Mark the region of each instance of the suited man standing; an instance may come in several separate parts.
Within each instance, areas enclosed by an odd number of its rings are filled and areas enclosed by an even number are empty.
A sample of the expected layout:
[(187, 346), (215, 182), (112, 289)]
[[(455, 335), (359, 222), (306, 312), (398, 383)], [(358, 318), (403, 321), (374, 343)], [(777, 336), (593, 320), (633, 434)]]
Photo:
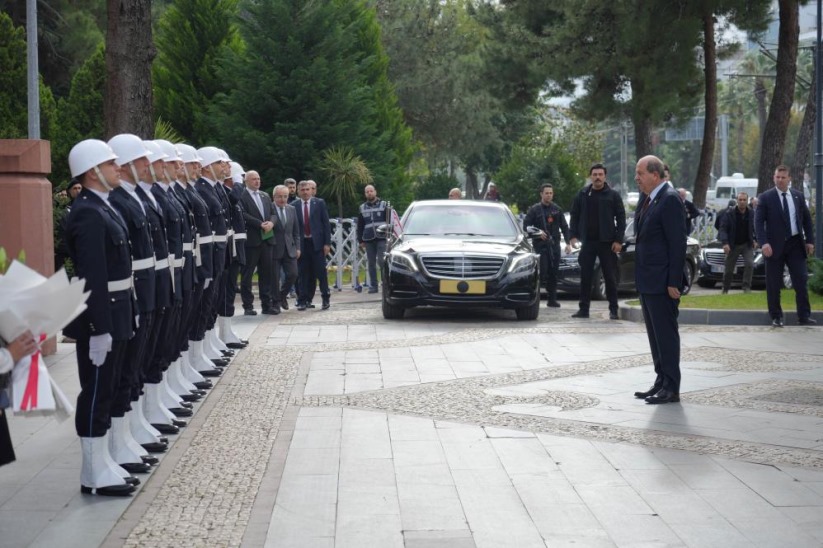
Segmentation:
[(789, 167), (779, 164), (775, 169), (773, 180), (775, 186), (758, 196), (758, 205), (755, 211), (755, 228), (758, 242), (765, 257), (768, 311), (774, 327), (783, 327), (784, 321), (780, 298), (781, 281), (784, 269), (784, 265), (788, 267), (795, 292), (798, 321), (799, 325), (808, 325), (817, 323), (811, 316), (811, 310), (808, 297), (806, 257), (814, 252), (814, 238), (810, 213), (802, 193), (790, 188)]
[(266, 193), (260, 191), (261, 179), (257, 171), (251, 170), (246, 173), (245, 182), (246, 188), (239, 198), (246, 227), (247, 237), (245, 244), (246, 252), (246, 264), (242, 272), (241, 283), (241, 297), (245, 315), (256, 315), (253, 305), (254, 297), (252, 290), (252, 279), (256, 269), (258, 273), (258, 285), (263, 314), (279, 314), (279, 306), (272, 308), (272, 258), (273, 242), (272, 204)]
[(302, 233), (301, 244), (301, 255), (298, 261), (298, 270), (299, 276), (297, 309), (301, 311), (305, 310), (314, 297), (315, 287), (315, 280), (319, 281), (321, 291), (323, 311), (330, 308), (330, 295), (327, 276), (325, 257), (330, 252), (331, 234), (328, 210), (324, 201), (313, 196), (313, 190), (316, 186), (313, 181), (301, 181), (298, 186), (298, 194), (300, 199), (294, 203), (298, 224)]
[[(277, 304), (285, 310), (289, 309), (288, 300), (288, 294), (297, 279), (298, 268), (297, 264), (301, 254), (301, 244), (300, 231), (295, 208), (288, 204), (289, 199), (289, 188), (283, 185), (277, 185), (274, 190), (274, 209), (271, 219), (274, 224), (273, 249), (273, 285), (272, 294)], [(284, 278), (280, 279), (281, 270), (284, 274)]]
[(653, 156), (645, 156), (637, 162), (635, 179), (640, 190), (646, 197), (639, 207), (640, 211), (637, 216), (635, 277), (648, 336), (656, 375), (652, 388), (645, 392), (635, 392), (635, 397), (644, 399), (648, 404), (661, 404), (679, 401), (680, 383), (680, 341), (678, 323), (679, 301), (683, 285), (683, 273), (687, 243), (686, 224), (686, 213), (677, 191), (664, 182), (664, 166), (660, 159)]

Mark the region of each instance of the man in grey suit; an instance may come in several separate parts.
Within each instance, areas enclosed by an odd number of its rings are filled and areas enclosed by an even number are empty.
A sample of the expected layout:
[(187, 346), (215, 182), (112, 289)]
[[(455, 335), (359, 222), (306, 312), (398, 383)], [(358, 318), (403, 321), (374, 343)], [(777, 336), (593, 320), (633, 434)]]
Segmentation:
[(253, 305), (252, 281), (254, 272), (258, 270), (258, 282), (261, 305), (263, 314), (279, 314), (279, 300), (273, 300), (272, 289), (272, 254), (274, 247), (272, 212), (272, 203), (267, 194), (260, 190), (261, 180), (257, 171), (248, 171), (245, 180), (246, 187), (241, 196), (240, 201), (246, 226), (247, 238), (245, 243), (246, 253), (246, 264), (243, 270), (241, 280), (241, 297), (245, 315), (256, 315)]
[[(275, 306), (279, 302), (279, 306), (286, 311), (289, 307), (287, 297), (297, 278), (297, 261), (300, 257), (300, 232), (294, 207), (288, 204), (289, 196), (289, 190), (287, 186), (277, 185), (273, 191), (274, 207), (271, 219), (274, 224), (274, 231), (273, 270), (274, 274), (273, 293)], [(285, 275), (285, 279), (280, 280), (281, 268)]]

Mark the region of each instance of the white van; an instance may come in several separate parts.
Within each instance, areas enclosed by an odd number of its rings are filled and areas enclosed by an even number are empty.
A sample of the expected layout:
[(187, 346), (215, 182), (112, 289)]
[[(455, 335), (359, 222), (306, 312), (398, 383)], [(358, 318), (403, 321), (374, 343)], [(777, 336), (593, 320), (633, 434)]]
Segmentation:
[(707, 194), (707, 206), (711, 206), (718, 210), (725, 209), (728, 205), (730, 200), (736, 200), (737, 195), (741, 192), (747, 193), (749, 197), (756, 196), (758, 181), (756, 178), (745, 178), (742, 173), (734, 173), (733, 175), (721, 177), (716, 181), (714, 196), (710, 199)]

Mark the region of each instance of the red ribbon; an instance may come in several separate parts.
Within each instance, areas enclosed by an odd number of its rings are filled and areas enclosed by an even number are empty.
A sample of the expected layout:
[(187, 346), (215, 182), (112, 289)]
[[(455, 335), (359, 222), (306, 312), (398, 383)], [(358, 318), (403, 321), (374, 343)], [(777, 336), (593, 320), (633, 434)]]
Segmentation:
[[(38, 350), (31, 356), (31, 360), (28, 379), (21, 403), (21, 410), (26, 411), (36, 409), (38, 402), (39, 361), (41, 353), (38, 344)], [(41, 334), (39, 338), (39, 343), (42, 344), (46, 338), (46, 334)]]

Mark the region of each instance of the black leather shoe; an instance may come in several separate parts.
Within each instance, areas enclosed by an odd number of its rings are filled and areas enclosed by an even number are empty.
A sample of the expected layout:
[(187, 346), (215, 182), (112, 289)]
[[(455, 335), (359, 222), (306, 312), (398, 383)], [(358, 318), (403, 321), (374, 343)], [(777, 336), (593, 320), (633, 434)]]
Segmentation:
[(133, 486), (126, 483), (123, 484), (96, 488), (81, 486), (81, 492), (84, 494), (95, 494), (101, 496), (130, 496), (135, 490)]
[(207, 391), (202, 389), (197, 389), (193, 390), (190, 390), (191, 393), (199, 397), (204, 397), (207, 393)]
[(313, 303), (308, 303), (306, 306), (307, 308), (312, 309), (316, 308), (316, 305), (312, 304)]
[(588, 319), (589, 317), (589, 313), (588, 311), (578, 310), (579, 311), (571, 315), (572, 318), (581, 318)]
[(322, 305), (322, 310), (327, 310), (330, 308), (330, 304), (329, 300), (323, 300)]
[(617, 312), (610, 312), (609, 315), (609, 319), (612, 320), (619, 320), (619, 316)]
[(153, 466), (159, 463), (159, 458), (148, 455), (142, 455), (141, 458), (144, 463), (148, 465)]
[(229, 360), (223, 358), (220, 358), (216, 359), (211, 359), (212, 363), (217, 366), (225, 367), (229, 364)]
[(289, 305), (288, 300), (284, 298), (285, 299), (281, 299), (280, 305), (282, 310), (289, 310)]
[(802, 318), (798, 319), (798, 325), (815, 325), (817, 324), (816, 320), (810, 317), (808, 318)]
[(193, 407), (194, 406), (190, 403), (185, 401), (181, 401), (180, 403), (180, 407), (188, 409), (192, 409)]
[(556, 308), (560, 308), (561, 306), (561, 304), (559, 302), (555, 301), (548, 301), (547, 303), (547, 307)]
[(244, 315), (249, 316), (253, 316), (257, 315), (257, 312), (253, 309), (245, 309), (244, 311)]
[(184, 402), (188, 403), (189, 402), (196, 402), (200, 400), (201, 396), (197, 394), (184, 394), (179, 396), (183, 401)]
[(179, 434), (179, 428), (171, 424), (161, 423), (153, 423), (150, 425), (161, 433), (166, 434)]
[(133, 476), (129, 476), (123, 479), (128, 484), (134, 486), (140, 485), (140, 481), (137, 477)]
[(177, 419), (172, 419), (172, 425), (178, 428), (178, 429), (181, 428), (186, 427), (188, 423), (186, 421)]
[(170, 408), (169, 411), (173, 413), (177, 417), (189, 417), (193, 415), (193, 410), (189, 409), (177, 407), (178, 408)]
[(640, 399), (644, 399), (651, 396), (655, 395), (656, 393), (660, 391), (660, 386), (654, 385), (647, 391), (643, 392), (638, 391), (634, 393), (634, 397)]
[(779, 318), (773, 318), (772, 321), (772, 326), (781, 328), (784, 327), (784, 322), (782, 317), (777, 317)]
[(221, 352), (225, 359), (226, 358), (230, 358), (234, 356), (235, 354), (233, 350), (229, 349), (230, 350), (222, 350)]
[(305, 304), (299, 303), (296, 308), (299, 311), (305, 311), (307, 308)]
[(228, 343), (225, 344), (228, 348), (237, 350), (245, 348), (248, 345), (241, 343), (243, 342), (232, 342)]
[(116, 463), (121, 467), (131, 474), (136, 473), (142, 474), (147, 473), (151, 470), (151, 467), (147, 464), (143, 462), (138, 463)]
[[(212, 388), (213, 387), (213, 383), (207, 379), (204, 379), (204, 381), (199, 381), (191, 383), (198, 389), (202, 391), (203, 390), (207, 390)], [(198, 372), (202, 375), (204, 375), (202, 371)], [(203, 376), (207, 376), (209, 375), (205, 375)]]
[(680, 401), (679, 394), (668, 390), (664, 388), (658, 391), (655, 395), (647, 397), (645, 400), (647, 404), (656, 404), (675, 403)]
[(281, 313), (279, 309), (277, 309), (271, 308), (273, 309), (268, 309), (264, 311), (263, 310), (263, 314), (272, 315), (278, 315)]
[(216, 369), (204, 370), (198, 371), (199, 374), (205, 377), (217, 377), (221, 375), (222, 374), (222, 370), (215, 368)]
[(166, 452), (168, 448), (168, 444), (156, 442), (149, 442), (151, 443), (140, 444), (147, 452), (152, 453), (161, 453)]

